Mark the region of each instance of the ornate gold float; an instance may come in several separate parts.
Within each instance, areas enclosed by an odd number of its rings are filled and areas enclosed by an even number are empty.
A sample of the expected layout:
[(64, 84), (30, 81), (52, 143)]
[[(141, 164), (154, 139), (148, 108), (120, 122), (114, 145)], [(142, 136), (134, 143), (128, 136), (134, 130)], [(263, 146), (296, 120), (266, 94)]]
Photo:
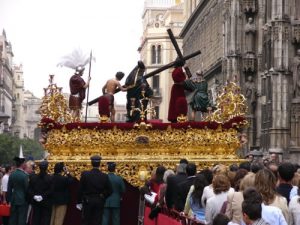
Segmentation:
[[(53, 76), (51, 80), (50, 90), (45, 91), (45, 95), (43, 103), (41, 107), (44, 113), (40, 123), (42, 129), (43, 137), (41, 141), (49, 154), (48, 159), (52, 168), (55, 162), (61, 161), (65, 162), (72, 172), (79, 178), (82, 171), (90, 168), (90, 157), (95, 154), (99, 154), (103, 158), (102, 169), (106, 169), (106, 162), (113, 161), (117, 163), (117, 173), (123, 177), (131, 184), (135, 186), (141, 186), (145, 179), (150, 176), (150, 172), (159, 165), (163, 165), (169, 168), (174, 168), (181, 158), (185, 158), (197, 164), (198, 168), (210, 167), (214, 164), (219, 163), (227, 164), (241, 162), (236, 153), (240, 146), (238, 130), (247, 124), (242, 111), (246, 106), (242, 95), (236, 92), (237, 85), (234, 83), (228, 83), (226, 91), (227, 95), (233, 91), (235, 95), (230, 95), (231, 101), (237, 101), (228, 110), (224, 107), (216, 109), (218, 113), (208, 115), (205, 121), (201, 122), (186, 122), (173, 124), (163, 123), (152, 123), (151, 126), (137, 126), (136, 124), (124, 123), (69, 123), (70, 119), (65, 107), (67, 100), (62, 101), (62, 95), (57, 86), (53, 84)], [(50, 108), (52, 100), (56, 102), (55, 108)], [(221, 96), (218, 101), (226, 98)], [(55, 100), (54, 96), (60, 100)], [(217, 117), (217, 121), (212, 119)]]

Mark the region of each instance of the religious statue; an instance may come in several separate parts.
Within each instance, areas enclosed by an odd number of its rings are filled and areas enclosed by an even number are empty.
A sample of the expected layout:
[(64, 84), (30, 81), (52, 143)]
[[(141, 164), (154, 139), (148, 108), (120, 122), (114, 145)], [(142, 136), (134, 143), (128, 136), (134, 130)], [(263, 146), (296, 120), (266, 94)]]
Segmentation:
[(246, 52), (250, 52), (254, 53), (255, 45), (255, 40), (256, 28), (254, 23), (253, 18), (249, 17), (248, 20), (247, 24), (245, 26), (245, 46)]
[(83, 53), (84, 52), (80, 49), (74, 49), (72, 53), (63, 57), (60, 63), (58, 63), (58, 66), (62, 66), (70, 68), (75, 70), (75, 74), (70, 78), (69, 83), (70, 89), (69, 106), (73, 120), (74, 121), (80, 121), (80, 112), (81, 114), (82, 103), (86, 96), (85, 95), (86, 90), (89, 86), (90, 79), (90, 71), (89, 73), (89, 77), (87, 82), (85, 82), (82, 78), (83, 72), (84, 74), (85, 66), (89, 63), (90, 63), (90, 67), (91, 69), (92, 54), (88, 55)]
[(142, 103), (145, 110), (146, 109), (148, 104), (148, 100), (145, 100), (141, 103), (140, 99), (144, 98), (148, 98), (152, 97), (153, 93), (153, 91), (146, 80), (143, 75), (145, 71), (145, 66), (143, 62), (139, 61), (137, 66), (133, 69), (126, 79), (125, 84), (125, 86), (127, 90), (127, 102), (126, 106), (127, 112), (127, 122), (136, 122), (140, 120), (140, 112), (138, 111), (132, 111), (133, 108), (141, 108), (141, 105)]
[[(183, 84), (183, 83), (186, 79), (186, 76), (182, 68), (183, 64), (184, 66), (184, 61), (178, 59), (174, 67), (176, 67), (175, 68), (172, 73), (172, 78), (174, 82), (174, 83), (171, 90), (171, 95), (169, 105), (168, 117), (168, 121), (175, 123), (177, 122), (177, 117), (180, 115), (177, 115), (178, 99), (182, 98), (186, 100), (185, 91)], [(187, 106), (187, 101), (186, 104)]]
[[(127, 89), (121, 86), (120, 82), (124, 76), (124, 73), (122, 72), (117, 72), (114, 79), (109, 79), (103, 87), (102, 90), (103, 95), (108, 99), (109, 104), (110, 118), (111, 122), (114, 122), (115, 120), (115, 116), (114, 99), (114, 95), (117, 89), (119, 89), (122, 91), (126, 91)], [(101, 107), (100, 105), (99, 107)]]
[(85, 92), (87, 87), (89, 86), (90, 78), (90, 76), (86, 84), (84, 80), (83, 80), (81, 76), (82, 76), (84, 71), (84, 67), (80, 66), (79, 65), (76, 69), (75, 73), (70, 79), (69, 84), (70, 88), (69, 107), (70, 108), (72, 117), (76, 120), (80, 120), (80, 111), (82, 107), (82, 103), (85, 98)]
[(255, 112), (256, 106), (256, 102), (258, 94), (256, 89), (255, 84), (253, 80), (253, 78), (251, 75), (247, 77), (247, 81), (245, 83), (245, 96), (247, 100), (248, 107), (248, 111), (251, 115), (252, 114)]
[(293, 86), (294, 96), (295, 98), (299, 98), (300, 96), (300, 49), (298, 49), (296, 53), (296, 55), (293, 60)]
[(210, 102), (208, 96), (208, 84), (206, 80), (204, 79), (203, 74), (200, 70), (196, 72), (197, 78), (195, 79), (189, 79), (184, 82), (185, 87), (189, 90), (194, 91), (194, 93), (190, 105), (192, 109), (191, 120), (195, 120), (195, 115), (197, 111), (199, 111), (203, 113), (209, 111), (207, 110), (211, 110), (210, 107), (211, 107)]

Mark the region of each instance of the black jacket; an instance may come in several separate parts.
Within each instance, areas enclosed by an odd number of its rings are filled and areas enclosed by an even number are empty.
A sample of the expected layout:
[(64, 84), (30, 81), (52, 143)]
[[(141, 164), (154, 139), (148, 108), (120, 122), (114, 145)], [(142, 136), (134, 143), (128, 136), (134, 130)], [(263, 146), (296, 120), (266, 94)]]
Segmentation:
[(191, 186), (193, 185), (195, 178), (195, 176), (192, 176), (188, 177), (184, 180), (179, 183), (178, 186), (179, 190), (178, 195), (178, 201), (176, 205), (175, 204), (175, 209), (179, 211), (183, 211), (184, 209), (185, 204), (187, 196)]
[(54, 174), (53, 177), (53, 196), (52, 200), (54, 205), (67, 205), (70, 201), (71, 197), (70, 194), (70, 187), (71, 183), (76, 179), (71, 176), (71, 175), (64, 176), (60, 174)]
[(167, 207), (171, 209), (174, 205), (175, 208), (178, 208), (179, 202), (179, 197), (178, 199), (179, 192), (179, 188), (178, 184), (183, 181), (187, 178), (187, 175), (184, 173), (179, 173), (173, 176), (169, 176), (167, 180), (167, 185), (165, 197)]
[(84, 171), (81, 175), (80, 183), (79, 184), (78, 199), (78, 203), (82, 203), (83, 202), (85, 198), (90, 197), (92, 198), (101, 196), (100, 197), (104, 199), (103, 206), (105, 202), (105, 200), (112, 192), (112, 186), (110, 182), (107, 174), (102, 173), (99, 169), (93, 168), (92, 170), (88, 171)]
[[(29, 197), (31, 204), (35, 205), (50, 206), (52, 205), (53, 187), (52, 177), (48, 174), (33, 174), (30, 178), (29, 183), (28, 194), (29, 192)], [(40, 202), (35, 201), (33, 198), (36, 194), (42, 196), (43, 200)]]

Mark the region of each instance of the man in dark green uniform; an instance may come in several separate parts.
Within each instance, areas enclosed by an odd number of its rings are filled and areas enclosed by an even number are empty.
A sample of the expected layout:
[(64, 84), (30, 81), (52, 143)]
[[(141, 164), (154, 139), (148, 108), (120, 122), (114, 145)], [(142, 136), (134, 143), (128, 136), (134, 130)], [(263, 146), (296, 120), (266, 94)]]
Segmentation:
[(116, 163), (112, 162), (108, 162), (107, 164), (109, 173), (108, 174), (109, 179), (112, 185), (113, 191), (113, 192), (106, 200), (104, 208), (103, 219), (102, 225), (108, 225), (109, 223), (110, 215), (112, 218), (112, 224), (115, 225), (120, 225), (120, 204), (121, 196), (125, 191), (125, 185), (123, 179), (119, 176), (115, 174)]
[(24, 172), (25, 166), (25, 159), (23, 156), (22, 149), (20, 149), (20, 153), (19, 157), (15, 157), (14, 160), (16, 163), (17, 169), (13, 172), (9, 178), (8, 187), (8, 200), (11, 206), (10, 219), (9, 225), (26, 225), (26, 221), (28, 208), (28, 203), (26, 199), (26, 197), (28, 186), (29, 179), (28, 175)]
[(98, 225), (102, 224), (102, 217), (105, 201), (107, 197), (111, 195), (112, 191), (112, 187), (107, 174), (103, 173), (99, 170), (101, 157), (97, 155), (91, 157), (91, 161), (93, 169), (89, 171), (84, 171), (81, 175), (79, 186), (78, 199), (78, 203), (76, 207), (81, 210), (82, 208), (82, 225)]

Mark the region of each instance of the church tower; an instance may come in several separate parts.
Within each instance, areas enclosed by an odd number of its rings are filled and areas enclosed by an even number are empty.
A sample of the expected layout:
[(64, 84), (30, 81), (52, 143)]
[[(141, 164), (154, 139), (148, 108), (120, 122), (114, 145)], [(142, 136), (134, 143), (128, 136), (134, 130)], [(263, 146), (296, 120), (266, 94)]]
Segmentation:
[[(175, 60), (177, 55), (167, 33), (167, 29), (171, 28), (176, 38), (177, 38), (180, 31), (184, 24), (183, 11), (183, 4), (181, 0), (146, 0), (142, 17), (143, 23), (143, 32), (141, 44), (139, 48), (141, 59), (147, 67), (146, 74), (170, 62)], [(155, 108), (157, 114), (156, 118), (161, 120), (167, 123), (168, 110), (171, 87), (173, 83), (171, 76), (172, 68), (161, 73), (149, 79), (149, 83), (154, 91), (154, 96), (153, 105)], [(182, 43), (181, 40), (176, 40), (181, 48)]]
[(24, 128), (25, 124), (24, 115), (24, 84), (23, 69), (22, 65), (17, 66), (16, 64), (14, 67), (14, 83), (13, 87), (14, 99), (12, 111), (12, 134), (17, 137), (22, 138), (24, 137)]

